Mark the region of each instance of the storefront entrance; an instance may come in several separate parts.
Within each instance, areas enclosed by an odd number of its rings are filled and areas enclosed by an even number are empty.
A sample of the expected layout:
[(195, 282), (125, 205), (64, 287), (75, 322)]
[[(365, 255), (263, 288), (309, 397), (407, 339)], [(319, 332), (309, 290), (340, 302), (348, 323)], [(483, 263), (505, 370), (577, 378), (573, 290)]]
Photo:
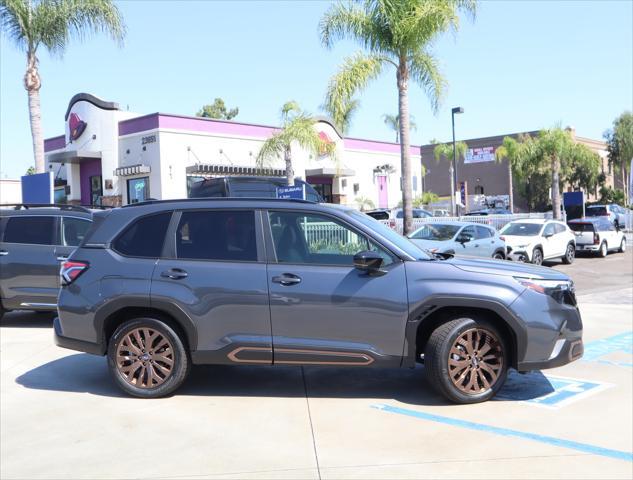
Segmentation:
[(89, 160), (83, 160), (80, 164), (80, 171), (81, 205), (99, 205), (101, 202), (101, 198), (103, 195), (103, 187), (101, 165), (101, 159), (93, 159)]
[(315, 190), (323, 199), (327, 203), (334, 203), (334, 200), (332, 192), (332, 185), (333, 181), (332, 177), (320, 176), (306, 176), (306, 182), (310, 184)]

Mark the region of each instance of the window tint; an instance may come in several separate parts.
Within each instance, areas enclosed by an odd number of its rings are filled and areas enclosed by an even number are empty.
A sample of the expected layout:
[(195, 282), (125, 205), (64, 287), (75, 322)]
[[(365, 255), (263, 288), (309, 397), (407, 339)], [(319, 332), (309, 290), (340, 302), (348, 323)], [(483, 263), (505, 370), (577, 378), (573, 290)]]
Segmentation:
[(356, 253), (363, 251), (370, 250), (379, 252), (383, 258), (383, 264), (387, 265), (393, 262), (391, 255), (372, 243), (370, 244), (365, 236), (334, 220), (329, 217), (295, 212), (270, 212), (269, 215), (274, 244), (278, 262), (283, 263), (299, 263), (333, 265), (353, 265), (353, 258)]
[(490, 229), (486, 227), (482, 226), (478, 226), (476, 227), (477, 233), (477, 239), (485, 239), (494, 236), (494, 232)]
[(62, 217), (62, 227), (61, 244), (65, 246), (78, 246), (83, 240), (87, 232), (91, 225), (91, 222), (87, 220), (69, 217)]
[(476, 231), (475, 226), (467, 226), (463, 228), (464, 229), (460, 232), (460, 236), (464, 237), (468, 237), (472, 239), (478, 238), (476, 236)]
[(35, 244), (44, 245), (53, 245), (55, 240), (55, 216), (16, 216), (9, 219), (5, 227), (4, 242), (9, 243)]
[(124, 255), (136, 257), (156, 258), (160, 257), (166, 233), (171, 217), (171, 212), (167, 212), (158, 214), (142, 217), (131, 224), (114, 242), (114, 249)]
[(592, 223), (579, 223), (573, 222), (569, 224), (569, 225), (572, 230), (576, 232), (594, 232), (594, 224)]
[(229, 261), (257, 261), (257, 253), (254, 211), (194, 211), (183, 213), (176, 232), (176, 257), (186, 259), (222, 260)]
[(564, 225), (557, 223), (555, 225), (554, 223), (555, 229), (555, 233), (557, 234), (562, 233), (566, 231), (566, 227)]
[(543, 232), (543, 236), (549, 235), (553, 235), (555, 232), (555, 224), (551, 223), (548, 223), (545, 227), (544, 231)]

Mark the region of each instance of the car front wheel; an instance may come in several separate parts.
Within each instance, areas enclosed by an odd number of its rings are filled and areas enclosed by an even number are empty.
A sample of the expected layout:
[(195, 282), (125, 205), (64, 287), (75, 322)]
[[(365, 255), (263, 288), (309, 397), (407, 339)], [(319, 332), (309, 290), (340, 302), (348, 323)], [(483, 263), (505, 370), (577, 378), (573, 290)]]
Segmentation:
[(623, 238), (620, 245), (619, 250), (620, 253), (624, 253), (626, 250), (626, 238)]
[(575, 247), (573, 243), (569, 243), (566, 249), (565, 255), (562, 258), (563, 263), (566, 264), (572, 264), (575, 258)]
[(535, 248), (532, 255), (532, 264), (537, 265), (542, 265), (543, 261), (543, 254), (542, 252), (539, 248)]
[(471, 318), (457, 318), (439, 326), (430, 337), (425, 350), (425, 369), (429, 380), (434, 389), (451, 401), (462, 404), (468, 404), (482, 402), (492, 398), (504, 384), (507, 374), (508, 361), (504, 339), (492, 325), (482, 320)]
[(142, 398), (156, 398), (168, 395), (178, 388), (184, 381), (188, 373), (190, 365), (189, 359), (183, 342), (177, 333), (167, 324), (160, 320), (152, 318), (137, 318), (126, 322), (119, 326), (114, 333), (108, 345), (108, 365), (112, 376), (119, 387), (127, 393)]

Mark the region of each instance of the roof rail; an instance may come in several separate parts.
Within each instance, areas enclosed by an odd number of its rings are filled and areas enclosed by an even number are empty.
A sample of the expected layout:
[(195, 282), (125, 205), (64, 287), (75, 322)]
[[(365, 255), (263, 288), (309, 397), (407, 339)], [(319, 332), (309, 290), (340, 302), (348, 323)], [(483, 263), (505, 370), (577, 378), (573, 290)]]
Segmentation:
[(39, 204), (18, 203), (14, 204), (0, 204), (0, 207), (14, 207), (13, 210), (19, 210), (23, 209), (27, 210), (31, 208), (58, 208), (61, 210), (78, 211), (87, 213), (91, 213), (90, 208), (94, 208), (92, 207), (68, 204)]
[(125, 208), (148, 205), (154, 204), (169, 203), (191, 202), (204, 201), (248, 201), (261, 201), (284, 202), (290, 202), (308, 204), (314, 204), (318, 203), (311, 200), (297, 199), (283, 199), (267, 197), (200, 197), (196, 198), (158, 200), (153, 199), (125, 205), (120, 208)]

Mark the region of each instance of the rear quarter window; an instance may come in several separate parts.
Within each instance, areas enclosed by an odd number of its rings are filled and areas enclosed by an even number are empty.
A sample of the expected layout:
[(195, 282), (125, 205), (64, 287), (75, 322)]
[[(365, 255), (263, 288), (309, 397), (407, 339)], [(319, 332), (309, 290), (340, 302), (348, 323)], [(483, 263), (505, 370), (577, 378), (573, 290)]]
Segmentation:
[(139, 218), (133, 221), (117, 238), (113, 243), (114, 250), (121, 254), (126, 256), (148, 258), (160, 258), (168, 226), (171, 219), (172, 212), (165, 212)]
[(5, 229), (3, 242), (9, 243), (45, 245), (53, 245), (55, 242), (55, 224), (56, 218), (53, 216), (16, 216), (8, 219)]
[(594, 227), (592, 223), (570, 223), (569, 226), (573, 231), (578, 232), (594, 232)]

